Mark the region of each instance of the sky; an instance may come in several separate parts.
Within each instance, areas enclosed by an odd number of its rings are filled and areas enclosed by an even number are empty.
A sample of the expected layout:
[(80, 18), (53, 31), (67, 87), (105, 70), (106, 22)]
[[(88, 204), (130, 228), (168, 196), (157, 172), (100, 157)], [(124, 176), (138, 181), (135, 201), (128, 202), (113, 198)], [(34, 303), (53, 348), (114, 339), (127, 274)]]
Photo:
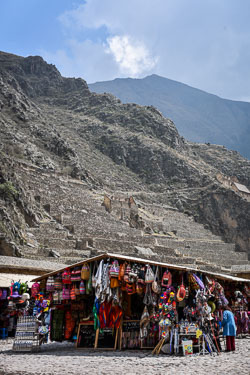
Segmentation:
[(40, 55), (48, 62), (56, 65), (63, 76), (70, 77), (81, 77), (89, 83), (123, 77), (141, 78), (151, 74), (155, 74), (181, 82), (228, 99), (250, 101), (250, 20), (250, 0), (46, 0), (0, 0), (0, 50), (24, 56)]

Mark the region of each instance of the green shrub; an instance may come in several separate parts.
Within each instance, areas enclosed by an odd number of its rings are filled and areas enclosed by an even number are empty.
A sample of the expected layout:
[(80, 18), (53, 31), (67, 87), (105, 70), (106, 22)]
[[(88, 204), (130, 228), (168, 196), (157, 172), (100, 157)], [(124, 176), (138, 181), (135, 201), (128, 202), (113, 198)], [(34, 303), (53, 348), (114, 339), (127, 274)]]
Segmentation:
[(0, 185), (0, 196), (4, 196), (2, 197), (7, 198), (11, 200), (12, 200), (17, 197), (18, 193), (14, 186), (13, 186), (11, 182), (8, 181)]

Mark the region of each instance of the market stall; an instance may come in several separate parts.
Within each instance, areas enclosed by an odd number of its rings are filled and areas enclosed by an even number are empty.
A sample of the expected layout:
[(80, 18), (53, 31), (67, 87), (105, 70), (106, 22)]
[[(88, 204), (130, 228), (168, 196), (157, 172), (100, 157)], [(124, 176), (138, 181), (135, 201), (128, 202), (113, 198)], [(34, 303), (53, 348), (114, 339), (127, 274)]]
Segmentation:
[(38, 314), (43, 317), (42, 329), (49, 335), (52, 341), (73, 340), (77, 348), (88, 348), (113, 350), (118, 349), (152, 349), (155, 354), (161, 351), (170, 354), (191, 354), (195, 352), (220, 352), (219, 332), (223, 306), (228, 306), (245, 313), (244, 330), (248, 332), (249, 328), (248, 312), (249, 292), (249, 281), (228, 275), (216, 274), (200, 271), (185, 267), (110, 253), (106, 253), (36, 278), (32, 287), (32, 295), (34, 302), (33, 315)]
[[(9, 337), (14, 337), (16, 332), (17, 322), (18, 318), (26, 314), (29, 314), (28, 309), (29, 305), (30, 293), (29, 293), (31, 285), (34, 284), (30, 281), (34, 278), (34, 275), (28, 275), (8, 273), (0, 273), (0, 339), (6, 339)], [(32, 313), (32, 308), (29, 312)]]

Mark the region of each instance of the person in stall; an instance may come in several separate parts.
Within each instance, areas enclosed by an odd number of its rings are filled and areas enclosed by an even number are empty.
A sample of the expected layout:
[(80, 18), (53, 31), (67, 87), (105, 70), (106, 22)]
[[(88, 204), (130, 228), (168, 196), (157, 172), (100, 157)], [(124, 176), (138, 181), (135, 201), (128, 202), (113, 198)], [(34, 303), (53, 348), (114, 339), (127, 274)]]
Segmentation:
[(224, 309), (223, 316), (222, 326), (223, 328), (223, 336), (226, 336), (226, 352), (235, 351), (235, 345), (236, 327), (234, 315), (231, 310), (229, 306), (226, 306), (222, 308)]

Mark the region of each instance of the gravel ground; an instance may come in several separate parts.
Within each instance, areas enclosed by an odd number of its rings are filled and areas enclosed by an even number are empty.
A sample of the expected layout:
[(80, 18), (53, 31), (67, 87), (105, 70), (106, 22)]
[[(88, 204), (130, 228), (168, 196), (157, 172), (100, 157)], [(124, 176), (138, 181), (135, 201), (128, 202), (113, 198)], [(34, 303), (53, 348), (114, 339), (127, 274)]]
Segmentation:
[(143, 374), (162, 374), (166, 375), (181, 374), (190, 375), (197, 374), (201, 375), (205, 374), (222, 375), (250, 374), (250, 339), (236, 339), (236, 353), (223, 353), (219, 355), (192, 356), (188, 357), (177, 357), (164, 355), (156, 356), (151, 356), (150, 352), (143, 351), (107, 352), (97, 352), (74, 349), (73, 345), (68, 343), (54, 343), (43, 345), (39, 353), (15, 353), (11, 351), (12, 346), (11, 342), (0, 342), (0, 375), (29, 375), (33, 374), (40, 375), (67, 375), (72, 374), (77, 375), (92, 374), (120, 374), (125, 373), (126, 375)]

